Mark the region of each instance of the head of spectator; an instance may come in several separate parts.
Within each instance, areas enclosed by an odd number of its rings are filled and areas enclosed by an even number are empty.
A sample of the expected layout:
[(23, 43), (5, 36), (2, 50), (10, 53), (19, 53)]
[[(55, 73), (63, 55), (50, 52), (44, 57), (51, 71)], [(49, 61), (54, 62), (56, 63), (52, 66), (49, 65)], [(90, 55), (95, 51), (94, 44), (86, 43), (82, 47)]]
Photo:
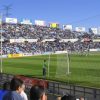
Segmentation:
[(47, 100), (47, 96), (46, 98), (43, 88), (40, 87), (36, 85), (34, 86), (32, 86), (30, 90), (30, 100)]
[(84, 97), (80, 97), (80, 100), (85, 100)]
[(23, 81), (17, 78), (13, 78), (11, 81), (10, 86), (11, 91), (15, 91), (19, 93), (21, 93), (22, 89), (23, 91), (22, 84), (23, 86)]
[(61, 100), (61, 96), (59, 96), (58, 95), (57, 100)]
[(9, 92), (10, 88), (10, 82), (6, 82), (3, 84), (3, 88), (4, 89), (0, 90), (0, 100), (2, 100), (4, 95), (8, 92)]
[(63, 100), (76, 100), (73, 96), (69, 95), (65, 95), (60, 99)]
[(5, 82), (3, 85), (3, 90), (10, 90), (10, 82)]
[(3, 97), (3, 100), (23, 100), (23, 99), (20, 94), (21, 93), (23, 89), (22, 90), (23, 81), (17, 78), (13, 78), (10, 83), (10, 91), (6, 93)]
[(22, 92), (20, 94), (23, 99), (24, 100), (28, 100), (27, 94), (25, 92), (25, 84), (23, 84), (22, 87)]

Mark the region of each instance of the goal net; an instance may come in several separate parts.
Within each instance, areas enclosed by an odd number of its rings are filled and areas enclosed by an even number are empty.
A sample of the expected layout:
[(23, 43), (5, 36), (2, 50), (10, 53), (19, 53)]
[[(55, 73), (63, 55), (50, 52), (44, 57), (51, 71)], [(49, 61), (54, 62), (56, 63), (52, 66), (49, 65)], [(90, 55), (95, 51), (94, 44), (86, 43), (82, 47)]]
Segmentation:
[(69, 62), (70, 58), (69, 60), (69, 54), (67, 53), (63, 53), (65, 54), (58, 54), (57, 57), (57, 64), (55, 77), (62, 77), (68, 75), (69, 75), (70, 71), (69, 66)]

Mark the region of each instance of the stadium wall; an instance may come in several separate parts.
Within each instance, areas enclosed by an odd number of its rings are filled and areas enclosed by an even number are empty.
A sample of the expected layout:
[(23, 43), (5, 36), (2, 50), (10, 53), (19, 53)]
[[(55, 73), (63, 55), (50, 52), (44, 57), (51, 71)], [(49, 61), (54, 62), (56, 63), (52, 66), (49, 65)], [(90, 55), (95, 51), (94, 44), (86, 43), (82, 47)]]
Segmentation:
[[(68, 53), (67, 49), (66, 51), (60, 51), (50, 52), (46, 52), (40, 53), (42, 52), (39, 53), (35, 52), (34, 54), (30, 53), (24, 53), (14, 54), (2, 55), (2, 57), (0, 55), (0, 58), (14, 58), (20, 57), (33, 56), (43, 55), (54, 54), (59, 54)], [(90, 52), (96, 52), (100, 51), (100, 49), (90, 49)]]

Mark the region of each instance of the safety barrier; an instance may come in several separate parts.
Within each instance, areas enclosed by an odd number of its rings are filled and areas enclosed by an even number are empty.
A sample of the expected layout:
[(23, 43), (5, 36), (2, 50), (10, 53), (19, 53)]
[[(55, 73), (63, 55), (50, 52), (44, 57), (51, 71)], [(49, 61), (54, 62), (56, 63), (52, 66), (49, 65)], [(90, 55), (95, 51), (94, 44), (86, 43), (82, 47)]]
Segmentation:
[[(50, 93), (54, 95), (57, 94), (55, 95), (60, 95), (69, 94), (75, 96), (77, 98), (83, 97), (87, 99), (84, 100), (100, 100), (100, 89), (85, 87), (73, 85), (70, 85), (66, 83), (52, 81), (48, 81), (44, 80), (47, 82), (48, 82), (48, 86), (47, 89), (48, 93)], [(5, 81), (9, 81), (14, 77), (16, 76), (10, 74), (6, 74), (2, 73), (4, 74), (0, 74), (0, 87), (2, 87), (2, 86)], [(30, 89), (28, 86), (26, 91), (29, 92), (29, 88)], [(42, 79), (33, 78), (32, 79), (40, 80)], [(21, 77), (20, 78), (25, 79), (27, 78), (23, 77), (19, 76)], [(30, 84), (29, 82), (27, 85)], [(17, 77), (19, 77), (18, 75)]]

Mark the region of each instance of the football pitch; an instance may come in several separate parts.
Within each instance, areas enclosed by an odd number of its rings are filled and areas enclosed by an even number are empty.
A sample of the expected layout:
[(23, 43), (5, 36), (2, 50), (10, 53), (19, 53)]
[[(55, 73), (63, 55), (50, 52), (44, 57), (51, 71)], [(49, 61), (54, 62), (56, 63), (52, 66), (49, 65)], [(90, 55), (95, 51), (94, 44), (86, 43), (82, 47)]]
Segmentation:
[[(70, 73), (69, 75), (65, 74), (65, 75), (58, 74), (60, 75), (56, 75), (57, 69), (57, 55), (50, 55), (49, 73), (49, 78), (48, 76), (48, 72), (46, 79), (52, 80), (55, 81), (60, 81), (65, 82), (69, 84), (81, 85), (84, 86), (100, 88), (100, 53), (95, 53), (87, 56), (83, 55), (82, 56), (75, 54), (71, 54), (70, 57), (69, 65)], [(43, 77), (42, 74), (43, 62), (45, 58), (47, 60), (46, 64), (48, 69), (48, 62), (49, 56), (47, 55), (43, 55), (41, 56), (24, 57), (18, 58), (4, 58), (3, 60), (3, 64), (2, 69), (3, 67), (3, 73), (7, 73), (17, 75), (23, 75), (31, 77), (37, 77), (41, 78)], [(61, 71), (62, 69), (63, 71), (62, 66), (67, 66), (61, 61), (62, 62)], [(66, 70), (67, 71), (67, 67), (64, 67)], [(60, 55), (59, 56), (60, 58)], [(60, 71), (59, 72), (60, 74)]]

